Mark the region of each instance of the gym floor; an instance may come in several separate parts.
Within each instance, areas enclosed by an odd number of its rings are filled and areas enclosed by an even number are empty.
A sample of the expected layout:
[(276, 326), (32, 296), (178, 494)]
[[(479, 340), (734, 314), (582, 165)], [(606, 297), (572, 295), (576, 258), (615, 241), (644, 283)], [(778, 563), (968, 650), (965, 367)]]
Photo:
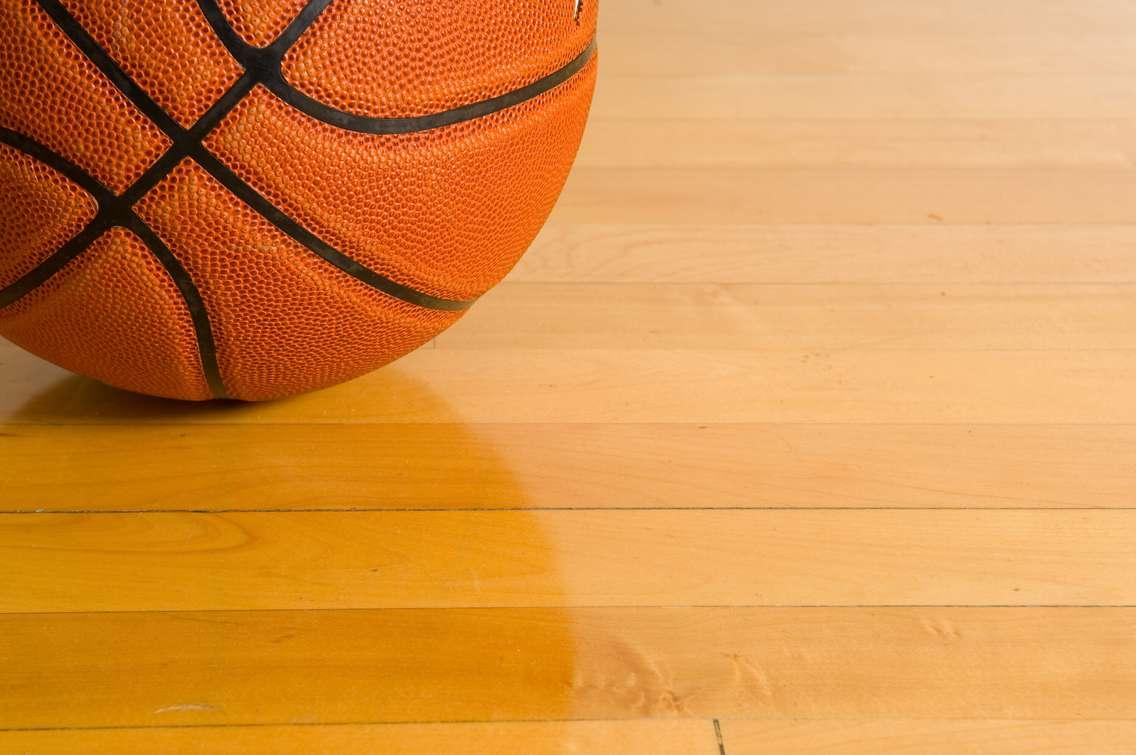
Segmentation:
[(128, 395), (64, 373), (4, 344), (0, 353), (0, 752), (646, 753), (651, 754), (1132, 752), (1136, 725), (1136, 4), (1122, 0), (800, 0), (610, 0), (602, 12), (602, 81), (580, 163), (549, 226), (518, 270), (450, 332), (395, 366), (336, 389), (272, 405), (187, 406)]

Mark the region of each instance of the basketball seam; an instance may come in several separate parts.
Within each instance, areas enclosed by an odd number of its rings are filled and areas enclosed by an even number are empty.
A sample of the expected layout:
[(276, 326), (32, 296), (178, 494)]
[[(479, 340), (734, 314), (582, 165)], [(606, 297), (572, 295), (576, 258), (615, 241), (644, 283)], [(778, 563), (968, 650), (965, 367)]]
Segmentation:
[(87, 246), (112, 225), (106, 209), (115, 198), (112, 192), (96, 179), (77, 166), (47, 147), (24, 135), (9, 129), (0, 127), (0, 142), (25, 154), (55, 170), (89, 193), (95, 199), (97, 206), (96, 214), (77, 234), (58, 248), (46, 259), (0, 291), (0, 309), (5, 308), (22, 298), (50, 278), (80, 254)]
[(188, 272), (157, 233), (132, 210), (124, 227), (131, 231), (146, 245), (150, 252), (161, 264), (176, 286), (189, 312), (194, 327), (197, 345), (204, 375), (214, 398), (225, 398), (229, 395), (220, 370), (212, 326), (204, 300)]
[[(39, 4), (85, 56), (172, 141), (172, 146), (123, 196), (136, 201), (160, 181), (185, 157), (193, 159), (230, 192), (282, 232), (336, 268), (375, 289), (399, 299), (426, 308), (461, 312), (473, 304), (473, 300), (459, 301), (433, 296), (387, 278), (352, 259), (305, 228), (245, 182), (204, 147), (201, 141), (265, 76), (264, 72), (278, 67), (279, 60), (327, 6), (331, 0), (311, 0), (271, 46), (258, 50), (259, 58), (195, 125), (186, 130), (165, 112), (145, 91), (134, 82), (58, 0), (36, 0)], [(204, 0), (199, 0), (199, 7), (205, 12)]]
[(113, 192), (100, 181), (89, 174), (84, 170), (39, 142), (16, 131), (0, 126), (0, 141), (50, 167), (70, 180), (93, 196), (99, 202), (113, 198)]
[(190, 129), (184, 128), (146, 93), (116, 62), (58, 0), (37, 0), (38, 4), (87, 59), (172, 142), (170, 148), (119, 196), (63, 157), (8, 128), (0, 130), (0, 140), (19, 148), (17, 141), (30, 149), (24, 151), (56, 168), (93, 194), (100, 209), (88, 225), (37, 267), (0, 292), (0, 307), (9, 305), (32, 292), (87, 249), (104, 232), (115, 225), (126, 228), (138, 236), (173, 279), (193, 319), (201, 365), (215, 397), (226, 396), (207, 309), (191, 277), (166, 244), (133, 210), (133, 206), (187, 157), (195, 161), (232, 194), (284, 233), (336, 268), (379, 291), (424, 308), (461, 311), (475, 303), (435, 297), (385, 277), (336, 249), (278, 208), (203, 146), (202, 139), (260, 83), (288, 104), (315, 119), (343, 129), (373, 134), (397, 134), (434, 129), (482, 117), (519, 104), (561, 85), (585, 67), (596, 52), (595, 39), (566, 66), (526, 86), (491, 99), (431, 115), (408, 118), (368, 118), (329, 107), (297, 91), (284, 80), (280, 67), (285, 54), (327, 7), (332, 0), (310, 0), (271, 45), (260, 49), (247, 44), (233, 29), (214, 0), (198, 0), (198, 6), (222, 44), (246, 71)]
[(190, 316), (203, 375), (214, 397), (221, 398), (227, 394), (220, 373), (212, 330), (202, 298), (189, 275), (158, 236), (131, 208), (131, 204), (124, 197), (116, 196), (111, 190), (81, 168), (45, 146), (19, 133), (0, 127), (0, 141), (57, 171), (93, 196), (97, 204), (96, 214), (82, 230), (39, 265), (0, 292), (0, 309), (8, 307), (36, 289), (78, 257), (96, 240), (112, 227), (122, 227), (135, 235), (158, 261), (178, 290)]
[(281, 77), (277, 90), (270, 84), (269, 89), (288, 104), (307, 115), (327, 124), (346, 130), (374, 135), (395, 135), (427, 131), (481, 118), (526, 102), (564, 83), (585, 67), (597, 51), (594, 38), (580, 54), (562, 68), (530, 84), (496, 97), (428, 115), (400, 118), (384, 118), (361, 116), (323, 104), (287, 84)]
[(303, 93), (287, 82), (279, 66), (286, 49), (270, 57), (270, 65), (264, 64), (265, 50), (274, 50), (276, 43), (267, 48), (257, 48), (244, 41), (229, 22), (215, 0), (197, 0), (199, 7), (221, 42), (235, 60), (247, 70), (257, 70), (261, 84), (287, 104), (312, 118), (344, 130), (375, 135), (394, 135), (427, 131), (483, 117), (515, 106), (538, 96), (565, 82), (585, 67), (596, 52), (596, 39), (592, 39), (579, 54), (562, 67), (524, 86), (495, 97), (431, 114), (407, 117), (375, 117), (358, 115), (323, 103)]

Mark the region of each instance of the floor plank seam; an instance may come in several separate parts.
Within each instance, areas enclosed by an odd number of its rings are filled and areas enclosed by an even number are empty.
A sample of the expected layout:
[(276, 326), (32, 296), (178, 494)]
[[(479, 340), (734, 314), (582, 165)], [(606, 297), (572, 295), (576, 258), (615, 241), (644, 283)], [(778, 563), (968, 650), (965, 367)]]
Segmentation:
[(850, 611), (873, 610), (927, 610), (932, 609), (963, 610), (1136, 610), (1136, 604), (1121, 603), (1113, 604), (959, 604), (939, 603), (917, 604), (629, 604), (550, 604), (506, 604), (377, 606), (310, 608), (169, 608), (51, 611), (0, 611), (0, 622), (6, 618), (23, 617), (136, 615), (151, 614), (165, 616), (211, 614), (282, 613), (310, 614), (314, 613), (387, 612), (431, 611), (436, 612), (560, 611), (729, 610), (846, 610)]
[(724, 511), (811, 512), (859, 511), (870, 512), (915, 512), (938, 511), (950, 512), (977, 511), (1055, 512), (1136, 511), (1136, 506), (940, 506), (914, 507), (888, 506), (727, 506), (679, 507), (614, 507), (591, 506), (587, 507), (472, 507), (450, 508), (258, 508), (110, 509), (22, 509), (0, 510), (0, 516), (57, 515), (218, 514), (306, 514), (331, 513), (353, 514), (412, 513), (435, 514), (462, 513), (532, 513), (579, 512), (583, 513), (618, 512), (709, 512)]
[(697, 716), (683, 717), (648, 717), (626, 718), (583, 718), (481, 719), (359, 720), (316, 722), (296, 722), (282, 721), (260, 722), (162, 724), (126, 724), (59, 726), (0, 727), (0, 734), (35, 732), (100, 731), (167, 730), (272, 728), (302, 727), (307, 728), (368, 726), (471, 726), (490, 724), (494, 725), (547, 724), (635, 723), (647, 721), (696, 721), (705, 719)]

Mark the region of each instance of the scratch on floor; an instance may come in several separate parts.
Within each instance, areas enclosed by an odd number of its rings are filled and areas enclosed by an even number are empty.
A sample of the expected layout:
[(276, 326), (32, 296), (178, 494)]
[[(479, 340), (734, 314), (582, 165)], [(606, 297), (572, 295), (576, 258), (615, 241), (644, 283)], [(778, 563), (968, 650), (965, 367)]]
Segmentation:
[(747, 692), (753, 699), (765, 703), (772, 703), (776, 694), (772, 680), (761, 665), (753, 659), (743, 654), (733, 653), (728, 653), (724, 656), (731, 661), (735, 680), (741, 684), (743, 691)]
[(726, 750), (719, 720), (715, 718), (713, 721), (713, 726), (719, 751), (719, 755), (726, 755)]
[(183, 703), (165, 706), (155, 709), (152, 713), (157, 714), (176, 712), (192, 712), (215, 711), (219, 709), (217, 706), (205, 703)]

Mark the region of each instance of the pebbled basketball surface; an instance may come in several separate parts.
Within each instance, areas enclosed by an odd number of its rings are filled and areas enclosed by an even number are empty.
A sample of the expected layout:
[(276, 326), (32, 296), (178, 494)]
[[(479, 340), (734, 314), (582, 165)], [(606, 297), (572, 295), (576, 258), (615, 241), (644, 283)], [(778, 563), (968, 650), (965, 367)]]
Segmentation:
[(349, 380), (404, 355), (444, 330), (511, 269), (536, 235), (555, 203), (580, 144), (595, 83), (595, 0), (0, 0), (0, 317), (0, 334), (49, 361), (122, 388), (173, 398), (262, 400), (283, 397)]

